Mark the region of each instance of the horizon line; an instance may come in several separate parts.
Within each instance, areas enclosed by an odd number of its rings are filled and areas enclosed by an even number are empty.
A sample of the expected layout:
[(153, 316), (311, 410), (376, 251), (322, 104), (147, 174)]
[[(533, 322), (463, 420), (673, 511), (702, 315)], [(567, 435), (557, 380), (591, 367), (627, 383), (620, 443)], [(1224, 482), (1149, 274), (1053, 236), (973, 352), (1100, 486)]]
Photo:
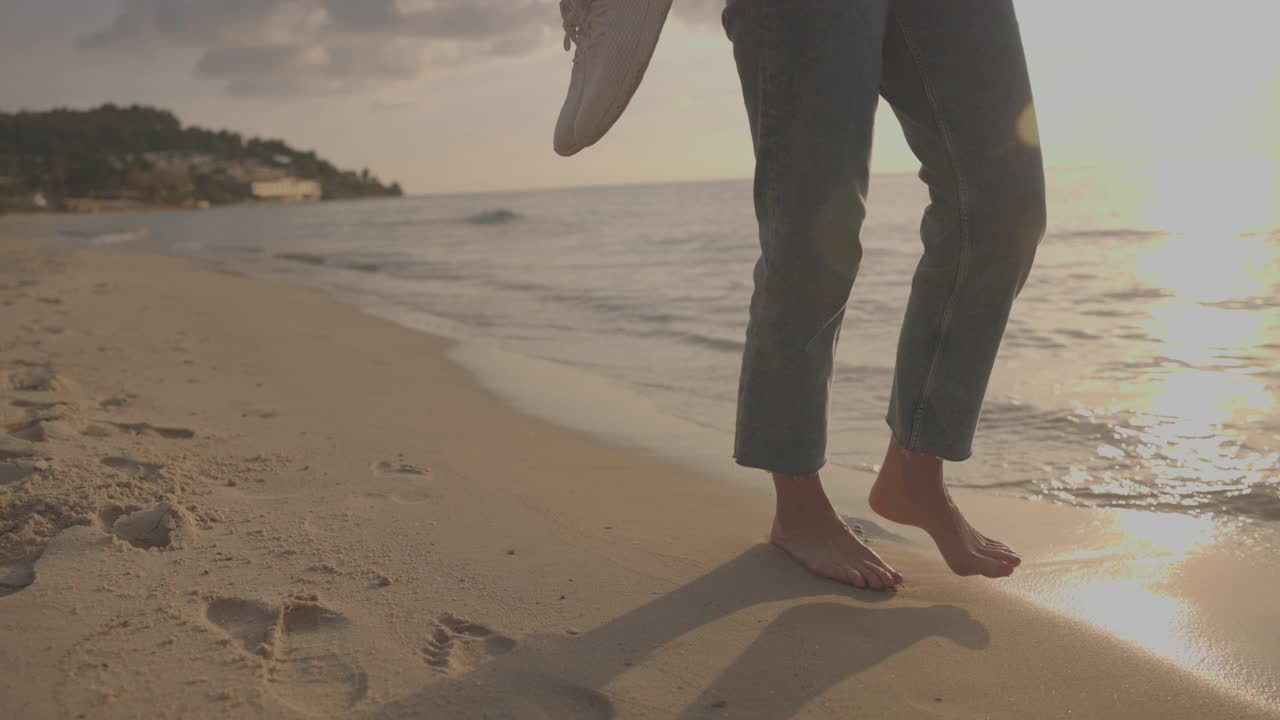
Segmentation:
[[(570, 190), (616, 189), (632, 187), (645, 187), (661, 185), (685, 185), (736, 182), (750, 182), (753, 178), (749, 176), (736, 177), (704, 178), (663, 180), (646, 180), (598, 183), (594, 184), (573, 184), (538, 186), (524, 186), (483, 189), (440, 190), (417, 192), (405, 192), (402, 197), (437, 197), (471, 195), (494, 195), (501, 194), (551, 192)], [(1145, 162), (1134, 161), (1114, 163), (1088, 163), (1046, 166), (1046, 172), (1076, 171), (1098, 169), (1119, 169), (1142, 166), (1151, 163)], [(871, 177), (884, 176), (915, 175), (920, 171), (914, 170), (872, 170)]]

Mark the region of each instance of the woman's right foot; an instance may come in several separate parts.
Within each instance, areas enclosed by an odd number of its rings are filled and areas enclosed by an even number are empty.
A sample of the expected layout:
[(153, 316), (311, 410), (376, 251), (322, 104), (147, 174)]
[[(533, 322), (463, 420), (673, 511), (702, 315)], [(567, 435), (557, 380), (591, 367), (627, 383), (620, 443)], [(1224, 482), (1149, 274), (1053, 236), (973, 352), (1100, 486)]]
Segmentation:
[(908, 452), (891, 439), (889, 450), (869, 498), (871, 508), (881, 516), (891, 521), (921, 528), (931, 536), (949, 567), (959, 576), (980, 575), (993, 578), (1006, 577), (1022, 562), (1019, 555), (1003, 543), (987, 538), (971, 526), (954, 503), (943, 481), (942, 460), (928, 455)]

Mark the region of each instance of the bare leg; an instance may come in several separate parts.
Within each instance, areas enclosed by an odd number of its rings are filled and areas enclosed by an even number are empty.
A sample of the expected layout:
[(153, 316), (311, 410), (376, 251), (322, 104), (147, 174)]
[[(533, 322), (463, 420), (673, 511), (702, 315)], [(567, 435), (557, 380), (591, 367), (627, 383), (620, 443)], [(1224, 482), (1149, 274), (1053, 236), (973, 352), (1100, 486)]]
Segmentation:
[(1020, 557), (1004, 543), (987, 538), (970, 525), (953, 502), (943, 479), (943, 461), (935, 456), (906, 451), (891, 437), (884, 463), (870, 495), (870, 504), (873, 510), (888, 520), (921, 528), (932, 537), (949, 567), (958, 575), (982, 575), (993, 578), (1009, 576), (1021, 561)]
[(834, 509), (824, 491), (818, 475), (789, 475), (774, 473), (777, 507), (770, 541), (784, 550), (803, 566), (815, 574), (857, 587), (878, 590), (892, 589), (902, 583), (902, 577), (859, 539)]

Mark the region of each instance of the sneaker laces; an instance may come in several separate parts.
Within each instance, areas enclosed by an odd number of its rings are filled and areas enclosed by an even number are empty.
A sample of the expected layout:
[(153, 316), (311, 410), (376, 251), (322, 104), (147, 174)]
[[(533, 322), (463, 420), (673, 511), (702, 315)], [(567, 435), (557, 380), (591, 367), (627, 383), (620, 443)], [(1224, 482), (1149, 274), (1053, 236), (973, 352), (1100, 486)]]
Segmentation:
[(593, 34), (589, 31), (603, 20), (604, 11), (608, 4), (607, 0), (560, 0), (560, 10), (562, 17), (562, 26), (565, 32), (563, 46), (565, 51), (569, 51), (572, 46), (576, 46), (574, 60), (576, 61), (586, 45), (598, 37), (599, 33)]

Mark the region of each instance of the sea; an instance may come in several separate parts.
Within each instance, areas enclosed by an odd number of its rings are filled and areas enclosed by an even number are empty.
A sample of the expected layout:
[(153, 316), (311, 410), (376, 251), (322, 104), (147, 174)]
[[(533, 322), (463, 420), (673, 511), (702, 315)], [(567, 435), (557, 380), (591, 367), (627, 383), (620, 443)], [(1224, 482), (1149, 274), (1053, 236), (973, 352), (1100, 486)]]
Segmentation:
[[(1052, 502), (1206, 516), (1231, 524), (1280, 524), (1280, 185), (1275, 174), (1250, 181), (1202, 177), (1193, 185), (1177, 167), (1067, 168), (1050, 172), (1050, 226), (1031, 276), (1013, 310), (985, 403), (972, 460), (948, 468), (953, 484)], [(237, 206), (198, 211), (46, 218), (27, 229), (54, 244), (176, 254), (242, 273), (305, 284), (406, 326), (466, 341), (485, 341), (525, 357), (562, 366), (642, 395), (661, 413), (705, 429), (723, 445), (714, 450), (730, 465), (737, 380), (758, 243), (750, 180), (424, 196), (315, 204)], [(876, 174), (862, 236), (864, 255), (841, 335), (831, 409), (830, 463), (873, 473), (881, 457), (897, 336), (921, 246), (917, 228), (928, 197), (914, 174)], [(854, 438), (879, 437), (874, 448)], [(589, 423), (608, 425), (608, 412)]]

